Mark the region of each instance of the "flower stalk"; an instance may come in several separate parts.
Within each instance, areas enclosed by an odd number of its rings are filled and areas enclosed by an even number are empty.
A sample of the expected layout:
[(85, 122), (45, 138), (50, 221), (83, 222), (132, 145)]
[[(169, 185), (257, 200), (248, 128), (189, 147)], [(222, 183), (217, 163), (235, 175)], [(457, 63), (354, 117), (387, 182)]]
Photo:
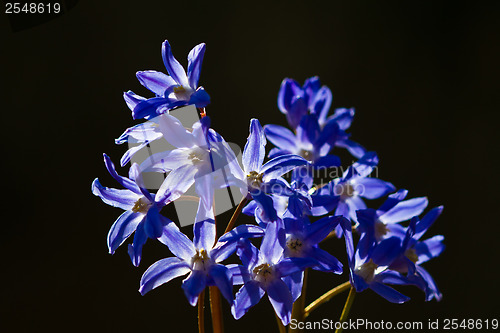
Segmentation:
[(335, 332), (337, 333), (341, 333), (343, 329), (342, 328), (342, 323), (344, 323), (347, 319), (351, 308), (355, 298), (356, 292), (355, 288), (352, 286), (351, 288), (345, 304), (339, 321), (341, 325), (340, 326)]
[(333, 298), (335, 296), (347, 290), (350, 286), (350, 282), (348, 281), (338, 286), (334, 288), (333, 288), (312, 302), (304, 309), (304, 313), (303, 317), (304, 319), (308, 317), (312, 311), (313, 311), (321, 305), (327, 302)]

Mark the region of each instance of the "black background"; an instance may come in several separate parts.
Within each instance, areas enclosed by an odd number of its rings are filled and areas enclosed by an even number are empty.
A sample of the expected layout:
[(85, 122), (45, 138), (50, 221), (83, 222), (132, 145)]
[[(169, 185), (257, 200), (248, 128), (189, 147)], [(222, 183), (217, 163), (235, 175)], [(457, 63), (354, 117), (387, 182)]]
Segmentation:
[[(428, 235), (444, 234), (447, 248), (442, 256), (425, 265), (435, 278), (445, 298), (440, 302), (425, 302), (422, 292), (413, 288), (399, 288), (413, 299), (405, 305), (392, 305), (369, 290), (357, 296), (350, 317), (390, 321), (424, 321), (439, 318), (498, 318), (498, 209), (498, 127), (495, 116), (500, 106), (498, 94), (500, 13), (498, 4), (471, 2), (335, 2), (297, 1), (222, 3), (175, 1), (150, 3), (121, 1), (111, 3), (83, 1), (52, 21), (15, 32), (5, 13), (0, 16), (1, 50), (1, 97), (3, 118), (1, 131), (3, 208), (0, 247), (2, 253), (0, 295), (1, 332), (167, 331), (196, 332), (196, 309), (188, 306), (178, 279), (142, 297), (138, 292), (141, 273), (153, 262), (169, 254), (167, 250), (149, 241), (144, 250), (144, 259), (139, 268), (132, 267), (124, 246), (112, 256), (107, 254), (106, 237), (109, 227), (121, 211), (104, 204), (89, 191), (92, 180), (98, 176), (105, 186), (116, 186), (105, 170), (101, 157), (104, 151), (117, 161), (127, 147), (114, 145), (114, 139), (134, 123), (121, 95), (127, 90), (150, 96), (135, 78), (135, 71), (150, 69), (165, 71), (161, 59), (161, 43), (168, 38), (178, 59), (185, 65), (188, 51), (201, 41), (208, 44), (200, 82), (213, 98), (207, 110), (212, 119), (212, 126), (228, 140), (243, 146), (247, 136), (249, 120), (255, 117), (263, 123), (286, 124), (285, 117), (277, 110), (276, 97), (282, 78), (291, 77), (301, 81), (316, 74), (333, 91), (333, 107), (356, 107), (357, 113), (350, 131), (354, 139), (380, 155), (379, 176), (408, 191), (410, 197), (428, 195), (431, 207), (443, 204), (446, 209)], [(232, 319), (224, 302), (226, 331), (269, 332), (277, 329), (270, 304), (266, 299), (239, 321)], [(348, 278), (317, 273), (311, 275), (308, 301)], [(345, 298), (345, 294), (312, 313), (308, 320), (337, 319)], [(338, 258), (345, 263), (345, 252), (338, 246)], [(223, 221), (229, 218), (229, 213), (218, 217)]]

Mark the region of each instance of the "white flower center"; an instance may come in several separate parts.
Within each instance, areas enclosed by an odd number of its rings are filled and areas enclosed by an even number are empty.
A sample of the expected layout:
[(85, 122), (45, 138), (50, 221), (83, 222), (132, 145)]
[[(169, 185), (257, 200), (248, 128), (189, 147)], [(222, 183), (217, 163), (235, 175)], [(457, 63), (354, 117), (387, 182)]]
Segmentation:
[(212, 259), (209, 257), (207, 251), (203, 249), (198, 250), (197, 248), (196, 253), (192, 258), (191, 261), (191, 266), (193, 270), (203, 271), (204, 272), (208, 272), (208, 270), (213, 263)]
[(287, 238), (286, 245), (286, 255), (289, 257), (299, 257), (303, 256), (306, 245), (301, 239), (295, 236), (290, 236)]
[(341, 200), (344, 201), (354, 196), (355, 196), (356, 192), (354, 186), (351, 184), (347, 182), (348, 183), (340, 183), (336, 185), (334, 189), (334, 193), (335, 195), (339, 195)]
[(152, 204), (149, 200), (144, 197), (140, 197), (135, 203), (132, 209), (133, 212), (135, 213), (139, 213), (146, 214)]
[(376, 268), (377, 269), (378, 265), (377, 265), (370, 259), (371, 260), (363, 264), (355, 269), (355, 274), (359, 276), (364, 279), (367, 283), (369, 283), (373, 280), (375, 273)]
[(248, 186), (254, 189), (260, 189), (260, 187), (263, 181), (263, 176), (262, 172), (260, 175), (259, 173), (255, 171), (251, 171), (246, 177), (247, 177), (247, 182)]
[(266, 263), (265, 263), (258, 266), (253, 269), (254, 279), (260, 283), (264, 286), (266, 286), (275, 279), (275, 272), (273, 267)]

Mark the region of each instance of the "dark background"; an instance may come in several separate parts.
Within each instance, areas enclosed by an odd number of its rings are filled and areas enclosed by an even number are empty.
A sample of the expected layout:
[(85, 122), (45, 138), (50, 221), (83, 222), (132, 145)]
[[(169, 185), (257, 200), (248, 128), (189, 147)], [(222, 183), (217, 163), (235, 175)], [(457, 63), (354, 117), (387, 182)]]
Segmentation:
[[(188, 51), (197, 43), (206, 42), (207, 48), (200, 82), (213, 97), (208, 109), (213, 127), (229, 141), (244, 146), (250, 118), (257, 117), (263, 123), (286, 124), (285, 117), (277, 110), (276, 99), (281, 80), (287, 76), (301, 81), (316, 74), (333, 91), (333, 107), (356, 107), (357, 113), (350, 131), (355, 139), (380, 156), (379, 177), (409, 191), (409, 197), (428, 195), (430, 206), (445, 205), (445, 211), (428, 235), (445, 234), (446, 252), (424, 266), (432, 273), (445, 297), (441, 302), (425, 302), (422, 292), (413, 288), (399, 288), (413, 299), (405, 305), (393, 305), (369, 291), (359, 294), (350, 317), (390, 321), (424, 321), (439, 318), (499, 318), (498, 304), (498, 190), (498, 126), (495, 120), (500, 105), (498, 94), (500, 13), (498, 3), (456, 2), (301, 2), (297, 1), (222, 3), (176, 1), (150, 3), (73, 1), (64, 15), (27, 29), (18, 29), (31, 19), (14, 19), (0, 14), (2, 127), (1, 134), (3, 178), (0, 302), (1, 332), (77, 332), (196, 331), (196, 309), (189, 306), (182, 292), (180, 278), (142, 297), (138, 292), (140, 276), (151, 263), (169, 254), (165, 248), (148, 241), (140, 268), (132, 267), (124, 246), (112, 256), (107, 253), (106, 234), (121, 210), (105, 205), (89, 191), (92, 180), (98, 176), (105, 186), (116, 186), (105, 170), (101, 156), (105, 151), (117, 162), (127, 147), (113, 144), (124, 129), (135, 124), (121, 96), (127, 89), (150, 97), (134, 76), (136, 71), (150, 69), (164, 71), (160, 52), (162, 40), (169, 39), (175, 56), (185, 65)], [(276, 328), (270, 304), (266, 299), (239, 321), (231, 318), (226, 304), (225, 324), (228, 332), (272, 332)], [(308, 302), (347, 278), (346, 273), (341, 277), (319, 273), (311, 275)], [(345, 298), (345, 294), (312, 313), (308, 320), (338, 319)], [(338, 258), (345, 263), (345, 252), (338, 246)], [(227, 221), (229, 213), (219, 217)]]

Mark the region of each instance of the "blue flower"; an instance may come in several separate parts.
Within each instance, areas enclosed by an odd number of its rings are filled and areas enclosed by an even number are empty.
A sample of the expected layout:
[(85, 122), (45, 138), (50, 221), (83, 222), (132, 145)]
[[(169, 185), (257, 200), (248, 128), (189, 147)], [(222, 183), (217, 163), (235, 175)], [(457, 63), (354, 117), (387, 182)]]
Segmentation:
[(137, 95), (130, 91), (124, 93), (124, 98), (127, 104), (132, 111), (132, 115), (134, 119), (148, 118), (156, 116), (176, 107), (193, 104), (198, 108), (202, 108), (209, 104), (210, 98), (203, 87), (198, 87), (198, 83), (200, 75), (202, 62), (205, 51), (205, 44), (202, 43), (194, 47), (188, 54), (188, 62), (187, 73), (179, 62), (173, 56), (169, 42), (165, 40), (162, 46), (162, 53), (163, 61), (169, 75), (152, 70), (136, 72), (140, 83), (156, 95), (156, 97), (146, 99)]
[(321, 143), (326, 144), (322, 149), (329, 150), (335, 146), (345, 148), (356, 158), (361, 158), (366, 152), (364, 148), (359, 144), (349, 139), (350, 135), (345, 132), (350, 126), (355, 113), (353, 109), (340, 108), (335, 110), (334, 114), (328, 117), (328, 113), (332, 102), (332, 94), (329, 88), (320, 84), (318, 77), (313, 77), (306, 80), (302, 87), (293, 79), (284, 79), (281, 85), (278, 95), (278, 107), (282, 113), (286, 114), (289, 125), (295, 132), (305, 116), (315, 114), (317, 121), (317, 125), (322, 137)]
[(435, 257), (439, 256), (444, 250), (445, 246), (442, 242), (445, 238), (441, 235), (437, 235), (421, 242), (420, 239), (440, 215), (444, 207), (440, 206), (429, 211), (421, 220), (417, 216), (413, 217), (402, 242), (399, 254), (389, 267), (391, 269), (407, 275), (408, 279), (412, 281), (426, 293), (426, 300), (428, 301), (435, 298), (439, 301), (442, 297), (432, 276), (420, 265)]
[[(286, 245), (284, 253), (284, 257), (289, 257), (308, 258), (313, 260), (316, 264), (312, 266), (312, 269), (325, 272), (331, 272), (337, 274), (341, 274), (343, 265), (338, 259), (327, 252), (319, 248), (318, 244), (327, 237), (332, 230), (339, 224), (342, 229), (350, 231), (351, 225), (350, 221), (340, 216), (328, 216), (318, 220), (311, 224), (308, 218), (285, 218), (284, 220), (286, 235)], [(301, 295), (303, 280), (303, 271), (298, 271), (284, 278), (292, 293), (294, 301)]]
[(420, 214), (427, 206), (429, 200), (425, 197), (421, 197), (405, 200), (407, 194), (407, 190), (401, 190), (388, 196), (387, 200), (376, 210), (371, 208), (358, 210), (356, 213), (358, 218), (358, 222), (357, 229), (361, 235), (359, 242), (360, 253), (361, 257), (365, 257), (373, 248), (378, 243), (384, 239), (389, 237), (396, 236), (403, 238), (405, 234), (405, 228), (397, 223), (410, 220), (411, 218)]
[(352, 246), (347, 246), (347, 250), (349, 261), (351, 283), (357, 292), (361, 292), (367, 289), (372, 290), (392, 303), (403, 303), (411, 299), (388, 285), (407, 285), (412, 284), (407, 278), (400, 273), (388, 268), (398, 255), (401, 242), (399, 237), (394, 236), (377, 245), (370, 254), (363, 258), (359, 255), (359, 242), (355, 253)]
[(283, 255), (286, 245), (285, 231), (282, 219), (278, 219), (274, 222), (268, 224), (259, 250), (246, 239), (239, 242), (237, 253), (241, 260), (243, 265), (228, 265), (233, 275), (233, 284), (244, 284), (237, 293), (231, 309), (234, 319), (239, 319), (253, 306), (257, 304), (266, 292), (271, 303), (277, 315), (285, 326), (290, 323), (293, 301), (293, 297), (288, 287), (282, 278), (294, 273), (301, 271), (307, 267), (316, 264), (313, 260), (306, 258), (284, 258)]
[(340, 159), (334, 155), (328, 155), (331, 148), (330, 143), (335, 141), (338, 128), (330, 128), (326, 131), (321, 131), (316, 114), (311, 114), (303, 116), (297, 128), (295, 133), (282, 126), (270, 124), (265, 126), (265, 135), (276, 147), (269, 152), (269, 158), (273, 158), (285, 154), (295, 154), (300, 156), (311, 162), (317, 167), (331, 167), (340, 165)]
[(226, 241), (219, 240), (215, 245), (216, 235), (215, 221), (211, 218), (194, 223), (194, 237), (192, 241), (172, 223), (165, 227), (162, 236), (159, 240), (167, 246), (174, 256), (157, 261), (146, 270), (141, 279), (139, 292), (143, 295), (155, 288), (177, 277), (189, 274), (187, 278), (183, 280), (182, 287), (189, 302), (192, 306), (196, 305), (200, 293), (208, 286), (217, 286), (228, 302), (233, 304), (233, 290), (232, 275), (228, 268), (220, 263), (234, 253), (240, 237), (256, 237), (262, 235), (262, 231), (258, 231), (255, 226), (247, 230), (247, 235), (240, 227), (238, 237), (227, 237)]
[[(224, 177), (225, 173), (217, 171), (227, 167), (229, 173), (230, 165), (237, 164), (236, 157), (222, 137), (210, 128), (210, 119), (206, 116), (193, 125), (192, 131), (185, 128), (178, 119), (168, 114), (164, 114), (159, 117), (159, 128), (164, 138), (177, 149), (157, 153), (152, 155), (141, 164), (142, 171), (170, 172), (159, 189), (157, 195), (161, 197), (174, 195), (178, 197), (183, 194), (194, 184), (197, 193), (204, 203), (205, 211), (211, 210), (213, 206), (213, 192), (216, 186), (221, 187), (229, 186), (229, 179)], [(198, 221), (209, 217), (205, 215), (197, 218)]]
[(318, 77), (312, 77), (307, 79), (302, 87), (295, 80), (287, 78), (282, 81), (278, 96), (278, 107), (280, 111), (286, 115), (290, 127), (294, 130), (297, 128), (301, 121), (303, 116), (308, 114), (309, 112), (319, 114), (327, 114), (332, 102), (332, 95), (329, 88), (321, 85)]
[(275, 221), (278, 217), (273, 204), (273, 199), (267, 194), (292, 195), (289, 187), (281, 178), (281, 176), (299, 166), (307, 165), (309, 163), (303, 158), (296, 155), (281, 155), (263, 164), (265, 152), (266, 139), (264, 135), (264, 130), (257, 119), (251, 119), (250, 128), (250, 134), (247, 140), (242, 156), (243, 169), (239, 168), (235, 168), (232, 170), (234, 178), (240, 188), (245, 189), (248, 193), (258, 204), (263, 212), (265, 221)]
[[(318, 194), (320, 195), (316, 200), (314, 195), (313, 200), (316, 206), (320, 206), (321, 196), (334, 196), (338, 197), (338, 203), (335, 209), (335, 215), (343, 216), (357, 223), (356, 211), (366, 209), (366, 205), (362, 199), (374, 199), (382, 197), (396, 189), (391, 183), (375, 178), (368, 177), (372, 170), (378, 163), (378, 156), (373, 152), (368, 152), (359, 160), (350, 167), (348, 169), (341, 178), (336, 178), (323, 187), (319, 189)], [(336, 230), (338, 236), (340, 236), (342, 231), (338, 226)]]
[(142, 248), (148, 238), (156, 239), (161, 237), (164, 226), (174, 223), (167, 218), (161, 215), (160, 211), (163, 206), (174, 200), (177, 197), (168, 195), (162, 196), (154, 196), (145, 188), (137, 164), (131, 165), (129, 178), (123, 177), (118, 175), (112, 162), (108, 156), (104, 154), (104, 161), (107, 168), (112, 177), (126, 189), (115, 189), (102, 186), (97, 177), (92, 184), (92, 190), (93, 194), (100, 197), (106, 204), (123, 209), (125, 212), (119, 216), (109, 231), (107, 241), (109, 251), (112, 255), (116, 250), (131, 234), (135, 232), (133, 243), (129, 247), (129, 252), (133, 265), (138, 266), (141, 260)]

